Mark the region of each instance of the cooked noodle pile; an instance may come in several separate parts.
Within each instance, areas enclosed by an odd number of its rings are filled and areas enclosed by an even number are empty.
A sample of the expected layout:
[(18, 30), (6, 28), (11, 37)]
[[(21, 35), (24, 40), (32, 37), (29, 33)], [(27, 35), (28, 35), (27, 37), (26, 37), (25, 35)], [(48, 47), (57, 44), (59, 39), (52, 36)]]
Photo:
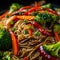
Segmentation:
[[(59, 40), (58, 36), (60, 36), (60, 32), (59, 28), (60, 29), (59, 25), (60, 23), (59, 16), (57, 12), (50, 8), (50, 4), (48, 4), (44, 6), (45, 5), (41, 6), (36, 1), (34, 6), (34, 4), (31, 5), (33, 6), (27, 6), (19, 7), (18, 9), (16, 6), (15, 7), (13, 3), (12, 7), (13, 6), (12, 8), (13, 10), (15, 8), (14, 12), (12, 9), (12, 11), (12, 13), (9, 9), (8, 13), (1, 16), (0, 17), (0, 21), (1, 19), (0, 24), (0, 28), (5, 29), (6, 29), (11, 36), (12, 44), (12, 48), (8, 50), (10, 53), (11, 60), (24, 60), (25, 57), (29, 58), (27, 59), (30, 60), (48, 60), (46, 59), (42, 56), (41, 57), (41, 53), (39, 53), (39, 47), (44, 45), (47, 44), (52, 44), (58, 42), (56, 41), (60, 41)], [(41, 5), (46, 2), (42, 1)], [(57, 31), (57, 35), (55, 34), (53, 33), (56, 33)], [(18, 3), (17, 6), (19, 6)], [(58, 28), (55, 27), (58, 26)], [(16, 7), (17, 9), (16, 11)], [(56, 37), (57, 36), (57, 39)]]

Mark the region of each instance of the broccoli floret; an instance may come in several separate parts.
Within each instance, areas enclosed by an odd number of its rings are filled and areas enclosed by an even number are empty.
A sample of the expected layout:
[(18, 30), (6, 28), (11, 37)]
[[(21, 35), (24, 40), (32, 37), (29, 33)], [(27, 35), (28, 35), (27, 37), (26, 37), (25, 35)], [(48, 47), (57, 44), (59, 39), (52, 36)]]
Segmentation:
[(2, 56), (1, 60), (11, 60), (11, 55), (10, 57), (11, 53), (7, 51), (3, 53), (3, 58)]
[(43, 5), (40, 7), (45, 8), (52, 8), (52, 6), (50, 3), (48, 4)]
[(0, 29), (0, 50), (7, 50), (11, 48), (11, 39), (9, 33), (4, 29)]
[(52, 14), (50, 14), (47, 12), (44, 13), (40, 14), (42, 13), (37, 14), (34, 20), (39, 23), (43, 26), (50, 27), (50, 28), (53, 27), (53, 26), (58, 20), (57, 16)]
[(11, 52), (7, 51), (4, 52), (0, 51), (0, 59), (3, 60), (11, 60)]
[(17, 3), (13, 3), (10, 7), (9, 13), (11, 13), (17, 10), (23, 6), (21, 5), (20, 5)]
[(56, 24), (54, 27), (54, 32), (58, 32), (56, 33), (60, 34), (60, 24)]
[(60, 52), (59, 54), (60, 50), (60, 41), (54, 44), (48, 45), (44, 45), (43, 48), (46, 52), (55, 57), (56, 57), (60, 58)]

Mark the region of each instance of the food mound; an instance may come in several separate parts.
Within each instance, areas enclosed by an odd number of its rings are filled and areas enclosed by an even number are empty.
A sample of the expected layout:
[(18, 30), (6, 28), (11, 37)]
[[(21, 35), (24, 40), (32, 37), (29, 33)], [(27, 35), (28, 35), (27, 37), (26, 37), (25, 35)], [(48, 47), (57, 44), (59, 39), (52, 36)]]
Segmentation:
[(10, 7), (10, 9), (6, 11), (6, 12), (1, 15), (0, 16), (0, 60), (60, 60), (60, 16), (59, 12), (55, 9), (54, 8), (51, 4), (47, 4), (41, 5), (36, 2), (35, 3), (35, 4), (28, 6), (24, 6), (20, 5), (17, 3), (13, 3)]

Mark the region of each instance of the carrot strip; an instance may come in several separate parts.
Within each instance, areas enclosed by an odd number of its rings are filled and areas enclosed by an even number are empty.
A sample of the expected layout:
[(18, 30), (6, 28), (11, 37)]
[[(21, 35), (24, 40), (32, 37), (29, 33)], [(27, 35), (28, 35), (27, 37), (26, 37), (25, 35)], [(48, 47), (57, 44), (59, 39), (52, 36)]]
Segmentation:
[(28, 32), (31, 37), (32, 35), (32, 30), (30, 29), (29, 28)]
[(21, 19), (24, 20), (33, 20), (34, 18), (34, 16), (17, 16), (17, 18), (21, 20)]

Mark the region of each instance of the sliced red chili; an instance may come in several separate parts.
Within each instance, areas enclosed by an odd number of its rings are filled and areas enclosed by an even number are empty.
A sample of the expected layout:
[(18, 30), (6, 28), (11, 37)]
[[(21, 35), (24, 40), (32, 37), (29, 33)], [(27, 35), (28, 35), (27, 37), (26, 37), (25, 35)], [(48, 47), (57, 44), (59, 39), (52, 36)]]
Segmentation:
[(18, 55), (18, 41), (15, 35), (10, 28), (9, 32), (11, 36), (12, 41), (12, 45), (13, 53), (14, 55)]
[(28, 10), (29, 11), (22, 14), (27, 15), (31, 14), (31, 12), (35, 11), (41, 7), (32, 7), (32, 8)]
[(38, 28), (41, 33), (48, 36), (52, 36), (53, 34), (47, 31), (40, 26), (41, 25), (34, 21), (30, 22), (36, 27)]

